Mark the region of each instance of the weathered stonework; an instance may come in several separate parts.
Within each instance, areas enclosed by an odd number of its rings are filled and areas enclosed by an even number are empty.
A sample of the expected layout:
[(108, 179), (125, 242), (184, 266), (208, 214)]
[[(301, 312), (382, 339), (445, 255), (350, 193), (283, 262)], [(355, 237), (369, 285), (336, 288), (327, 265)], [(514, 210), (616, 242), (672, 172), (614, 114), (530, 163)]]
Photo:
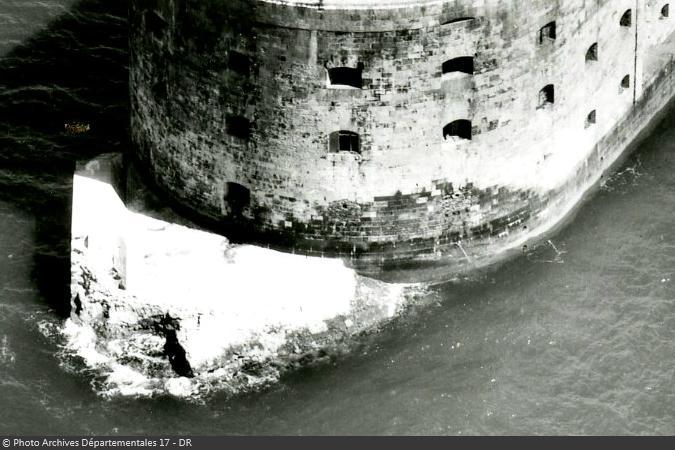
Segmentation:
[[(673, 96), (673, 18), (660, 17), (665, 0), (452, 1), (412, 0), (131, 0), (131, 37), (132, 133), (137, 149), (134, 155), (152, 182), (179, 208), (229, 236), (308, 254), (341, 256), (363, 274), (440, 280), (454, 271), (484, 265), (559, 222)], [(328, 69), (341, 66), (362, 69), (362, 89), (334, 89), (328, 83)], [(360, 152), (330, 152), (330, 135), (340, 129), (359, 133)], [(443, 62), (466, 55), (474, 58), (474, 74), (442, 74)], [(457, 119), (471, 120), (472, 140), (444, 136), (443, 126)], [(555, 103), (540, 105), (540, 89), (554, 85)], [(540, 29), (555, 20), (555, 39), (540, 36)], [(587, 50), (597, 42), (597, 61), (586, 60)], [(630, 9), (630, 26), (621, 26), (621, 17)], [(597, 111), (592, 124), (587, 120), (591, 111)], [(627, 74), (629, 86), (620, 85)]]

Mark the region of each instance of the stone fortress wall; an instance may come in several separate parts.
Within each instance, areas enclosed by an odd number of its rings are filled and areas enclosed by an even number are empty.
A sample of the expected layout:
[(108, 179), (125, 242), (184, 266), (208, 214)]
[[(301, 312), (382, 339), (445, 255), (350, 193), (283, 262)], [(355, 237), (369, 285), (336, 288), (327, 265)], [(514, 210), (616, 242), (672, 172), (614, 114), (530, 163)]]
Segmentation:
[(341, 256), (366, 274), (428, 264), (442, 273), (490, 262), (506, 249), (517, 247), (561, 218), (673, 95), (672, 58), (649, 56), (672, 37), (675, 26), (667, 0), (453, 0), (131, 0), (131, 32), (132, 133), (136, 159), (154, 184), (182, 209), (206, 219), (212, 226), (290, 251)]

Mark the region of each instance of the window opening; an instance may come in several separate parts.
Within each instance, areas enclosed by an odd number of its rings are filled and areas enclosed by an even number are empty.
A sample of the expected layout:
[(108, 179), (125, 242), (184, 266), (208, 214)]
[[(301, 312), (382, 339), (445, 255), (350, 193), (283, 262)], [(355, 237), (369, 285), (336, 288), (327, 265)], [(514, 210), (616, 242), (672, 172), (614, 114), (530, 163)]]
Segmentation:
[(354, 132), (345, 130), (340, 130), (330, 134), (330, 152), (347, 152), (360, 153), (360, 138), (358, 134)]
[(454, 58), (444, 62), (442, 65), (442, 73), (444, 74), (458, 72), (474, 75), (474, 58), (469, 56), (465, 56), (461, 57)]
[(233, 136), (243, 139), (249, 139), (251, 131), (251, 123), (246, 117), (231, 115), (226, 116), (226, 127), (227, 133)]
[(555, 92), (554, 85), (550, 84), (540, 90), (539, 95), (539, 108), (544, 107), (555, 102)]
[(449, 123), (443, 129), (443, 137), (445, 140), (449, 136), (455, 136), (463, 139), (472, 140), (472, 125), (471, 121), (464, 119), (460, 119)]
[(362, 77), (362, 65), (356, 68), (346, 67), (336, 67), (328, 69), (329, 86), (333, 87), (349, 87), (358, 89), (362, 89), (363, 82)]
[(540, 29), (539, 36), (539, 43), (542, 44), (547, 40), (555, 40), (557, 36), (556, 24), (555, 20), (545, 25)]

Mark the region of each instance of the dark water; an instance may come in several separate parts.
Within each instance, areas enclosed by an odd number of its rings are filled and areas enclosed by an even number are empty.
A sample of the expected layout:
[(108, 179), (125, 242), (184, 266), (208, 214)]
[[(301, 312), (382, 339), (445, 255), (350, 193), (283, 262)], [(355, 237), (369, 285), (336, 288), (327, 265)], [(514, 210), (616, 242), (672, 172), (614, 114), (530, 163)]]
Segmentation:
[[(353, 355), (339, 359), (335, 366), (310, 369), (295, 374), (267, 392), (231, 400), (217, 393), (200, 405), (168, 398), (104, 400), (90, 387), (97, 375), (59, 356), (60, 346), (54, 332), (68, 313), (67, 295), (70, 179), (74, 160), (127, 146), (126, 4), (121, 0), (1, 0), (0, 5), (0, 308), (0, 433), (96, 434), (167, 433), (225, 434), (675, 434), (675, 113), (671, 113), (634, 155), (579, 212), (575, 220), (552, 239), (562, 253), (560, 257), (547, 245), (477, 280), (435, 288), (430, 292), (431, 305), (414, 311), (386, 327), (382, 333), (365, 339)], [(68, 136), (62, 132), (64, 121), (90, 121), (93, 130), (85, 136)]]

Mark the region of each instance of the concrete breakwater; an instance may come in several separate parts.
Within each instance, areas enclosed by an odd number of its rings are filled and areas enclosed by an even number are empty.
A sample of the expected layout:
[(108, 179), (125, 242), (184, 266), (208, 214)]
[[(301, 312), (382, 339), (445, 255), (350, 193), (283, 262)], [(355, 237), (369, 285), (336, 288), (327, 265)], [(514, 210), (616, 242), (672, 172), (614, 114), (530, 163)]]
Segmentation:
[(72, 314), (65, 328), (69, 350), (103, 373), (101, 391), (109, 395), (150, 395), (167, 392), (178, 396), (200, 395), (213, 390), (236, 393), (259, 389), (278, 380), (282, 374), (294, 368), (327, 361), (350, 348), (353, 336), (373, 330), (402, 311), (424, 291), (422, 286), (389, 284), (357, 275), (340, 260), (293, 255), (259, 247), (233, 244), (224, 237), (204, 231), (166, 209), (143, 185), (130, 167), (123, 164), (121, 154), (110, 154), (80, 165), (73, 182), (72, 267)]

